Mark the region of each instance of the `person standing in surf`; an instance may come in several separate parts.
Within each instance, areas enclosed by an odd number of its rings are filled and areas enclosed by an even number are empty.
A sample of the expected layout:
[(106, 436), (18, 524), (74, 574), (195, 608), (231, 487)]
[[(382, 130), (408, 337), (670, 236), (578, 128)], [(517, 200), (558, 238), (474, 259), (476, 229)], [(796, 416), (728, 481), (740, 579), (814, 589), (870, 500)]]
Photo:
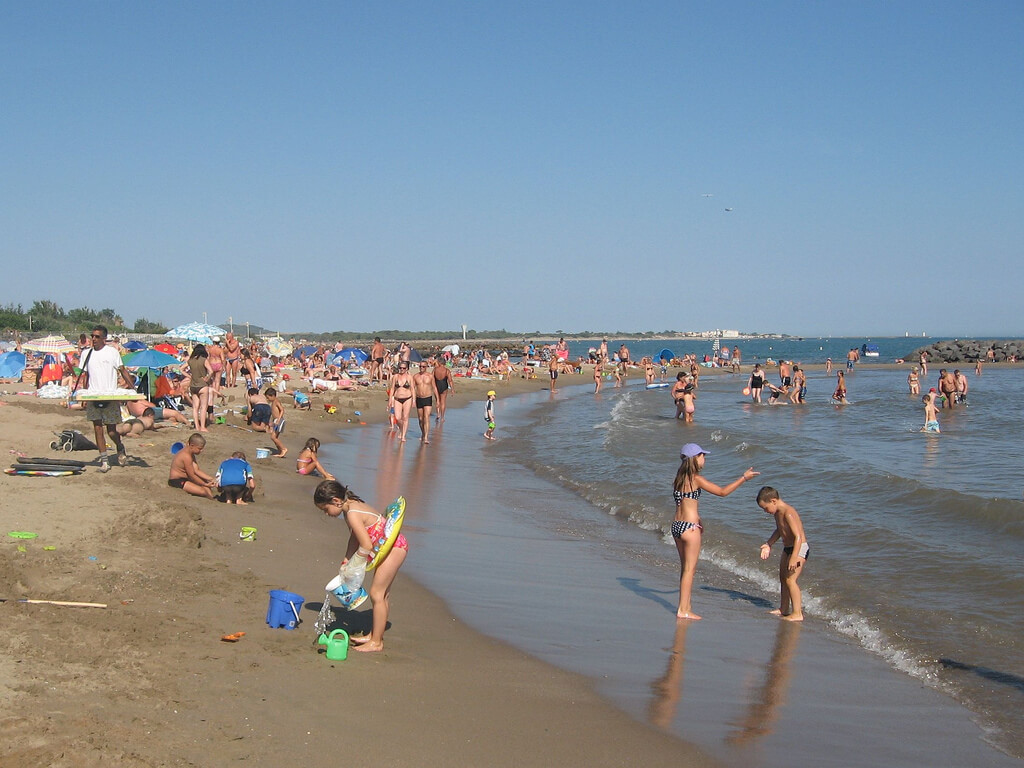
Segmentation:
[(748, 380), (747, 388), (751, 397), (753, 402), (761, 403), (761, 393), (766, 380), (764, 372), (761, 368), (760, 364), (755, 364), (754, 368)]
[(836, 388), (832, 396), (832, 400), (839, 404), (848, 404), (845, 377), (845, 373), (840, 369), (837, 373), (837, 383)]
[(809, 555), (809, 547), (799, 515), (793, 507), (782, 500), (778, 491), (770, 486), (764, 486), (759, 490), (756, 500), (759, 507), (775, 519), (776, 527), (772, 534), (760, 547), (760, 558), (765, 561), (770, 557), (772, 545), (781, 538), (785, 547), (780, 562), (780, 609), (769, 612), (787, 621), (803, 621), (801, 593), (797, 582)]
[(745, 482), (761, 474), (749, 468), (739, 478), (723, 488), (707, 480), (701, 475), (707, 452), (696, 443), (688, 443), (681, 448), (681, 462), (673, 484), (673, 495), (675, 502), (675, 517), (671, 527), (671, 533), (679, 555), (681, 568), (679, 600), (677, 614), (677, 619), (698, 620), (702, 617), (692, 612), (691, 596), (696, 567), (701, 547), (703, 530), (698, 509), (699, 500), (703, 491), (722, 497), (730, 495)]

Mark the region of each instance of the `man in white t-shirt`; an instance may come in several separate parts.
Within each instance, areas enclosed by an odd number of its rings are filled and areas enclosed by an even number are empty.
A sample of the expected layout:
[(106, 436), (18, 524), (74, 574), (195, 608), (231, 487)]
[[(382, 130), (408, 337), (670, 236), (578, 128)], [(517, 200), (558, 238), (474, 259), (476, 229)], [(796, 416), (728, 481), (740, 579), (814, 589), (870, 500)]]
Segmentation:
[[(90, 335), (91, 347), (82, 351), (81, 366), (83, 371), (78, 388), (86, 388), (95, 392), (111, 392), (118, 389), (118, 377), (122, 377), (128, 389), (134, 389), (134, 381), (123, 365), (117, 348), (106, 343), (108, 332), (107, 327), (96, 325)], [(117, 449), (117, 461), (120, 466), (126, 465), (127, 456), (121, 437), (115, 428), (121, 422), (120, 403), (116, 401), (86, 401), (86, 417), (93, 424), (96, 444), (99, 448), (100, 472), (107, 472), (110, 468), (104, 431), (109, 434)]]

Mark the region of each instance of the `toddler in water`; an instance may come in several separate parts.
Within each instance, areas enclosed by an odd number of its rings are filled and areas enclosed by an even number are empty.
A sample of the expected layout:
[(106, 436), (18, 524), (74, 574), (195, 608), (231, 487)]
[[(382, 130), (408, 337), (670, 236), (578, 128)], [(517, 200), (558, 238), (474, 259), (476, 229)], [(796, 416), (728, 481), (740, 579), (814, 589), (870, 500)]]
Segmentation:
[[(343, 516), (350, 530), (350, 534), (342, 567), (353, 557), (362, 557), (372, 561), (375, 552), (384, 541), (385, 533), (384, 517), (346, 487), (333, 479), (322, 481), (314, 491), (314, 504), (327, 515), (335, 518)], [(378, 652), (383, 650), (383, 635), (388, 622), (390, 590), (398, 571), (407, 555), (408, 545), (404, 535), (399, 534), (390, 552), (377, 566), (368, 593), (373, 606), (371, 635), (351, 638), (355, 650), (363, 652)]]
[(484, 435), (485, 439), (494, 440), (494, 432), (496, 428), (496, 424), (494, 420), (494, 411), (493, 404), (496, 397), (496, 392), (492, 390), (487, 392), (487, 402), (485, 408), (485, 420), (488, 427)]
[(761, 488), (756, 497), (757, 504), (767, 513), (774, 516), (776, 524), (775, 530), (765, 543), (760, 546), (760, 558), (766, 561), (770, 556), (772, 544), (781, 538), (784, 544), (779, 573), (781, 597), (779, 609), (770, 612), (787, 621), (803, 621), (801, 595), (797, 580), (809, 555), (809, 548), (798, 513), (792, 506), (782, 501), (777, 490), (768, 486)]

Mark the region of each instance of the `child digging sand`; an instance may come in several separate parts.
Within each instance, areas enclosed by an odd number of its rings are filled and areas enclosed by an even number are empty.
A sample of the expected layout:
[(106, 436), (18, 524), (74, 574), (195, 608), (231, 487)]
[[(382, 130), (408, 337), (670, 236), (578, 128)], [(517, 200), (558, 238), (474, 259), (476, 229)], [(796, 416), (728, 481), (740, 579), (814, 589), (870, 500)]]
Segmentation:
[(780, 608), (770, 612), (787, 621), (802, 621), (804, 617), (802, 611), (801, 594), (797, 581), (809, 555), (809, 546), (804, 533), (801, 520), (796, 510), (790, 505), (782, 501), (777, 490), (768, 486), (761, 488), (756, 497), (757, 504), (767, 513), (774, 516), (776, 524), (775, 530), (765, 543), (760, 546), (760, 558), (766, 561), (770, 556), (772, 544), (781, 538), (784, 544), (784, 550), (780, 562)]
[[(343, 516), (350, 532), (342, 567), (353, 557), (365, 557), (368, 561), (373, 559), (374, 553), (384, 541), (385, 535), (384, 517), (350, 490), (335, 480), (323, 480), (316, 488), (314, 494), (314, 505), (329, 516), (335, 518)], [(387, 625), (390, 605), (390, 590), (396, 576), (407, 555), (408, 545), (404, 535), (399, 534), (390, 552), (376, 567), (368, 593), (372, 604), (372, 627), (370, 635), (351, 638), (355, 651), (370, 652), (383, 652), (383, 636)]]

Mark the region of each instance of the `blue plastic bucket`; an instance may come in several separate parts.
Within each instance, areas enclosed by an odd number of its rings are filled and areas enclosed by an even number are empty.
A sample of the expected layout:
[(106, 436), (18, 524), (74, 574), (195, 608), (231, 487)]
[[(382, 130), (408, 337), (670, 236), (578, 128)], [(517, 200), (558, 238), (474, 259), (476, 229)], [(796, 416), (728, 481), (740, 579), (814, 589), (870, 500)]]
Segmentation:
[(295, 629), (298, 624), (298, 615), (305, 600), (302, 596), (282, 590), (271, 590), (266, 619), (266, 623), (272, 628), (284, 628), (290, 630)]

